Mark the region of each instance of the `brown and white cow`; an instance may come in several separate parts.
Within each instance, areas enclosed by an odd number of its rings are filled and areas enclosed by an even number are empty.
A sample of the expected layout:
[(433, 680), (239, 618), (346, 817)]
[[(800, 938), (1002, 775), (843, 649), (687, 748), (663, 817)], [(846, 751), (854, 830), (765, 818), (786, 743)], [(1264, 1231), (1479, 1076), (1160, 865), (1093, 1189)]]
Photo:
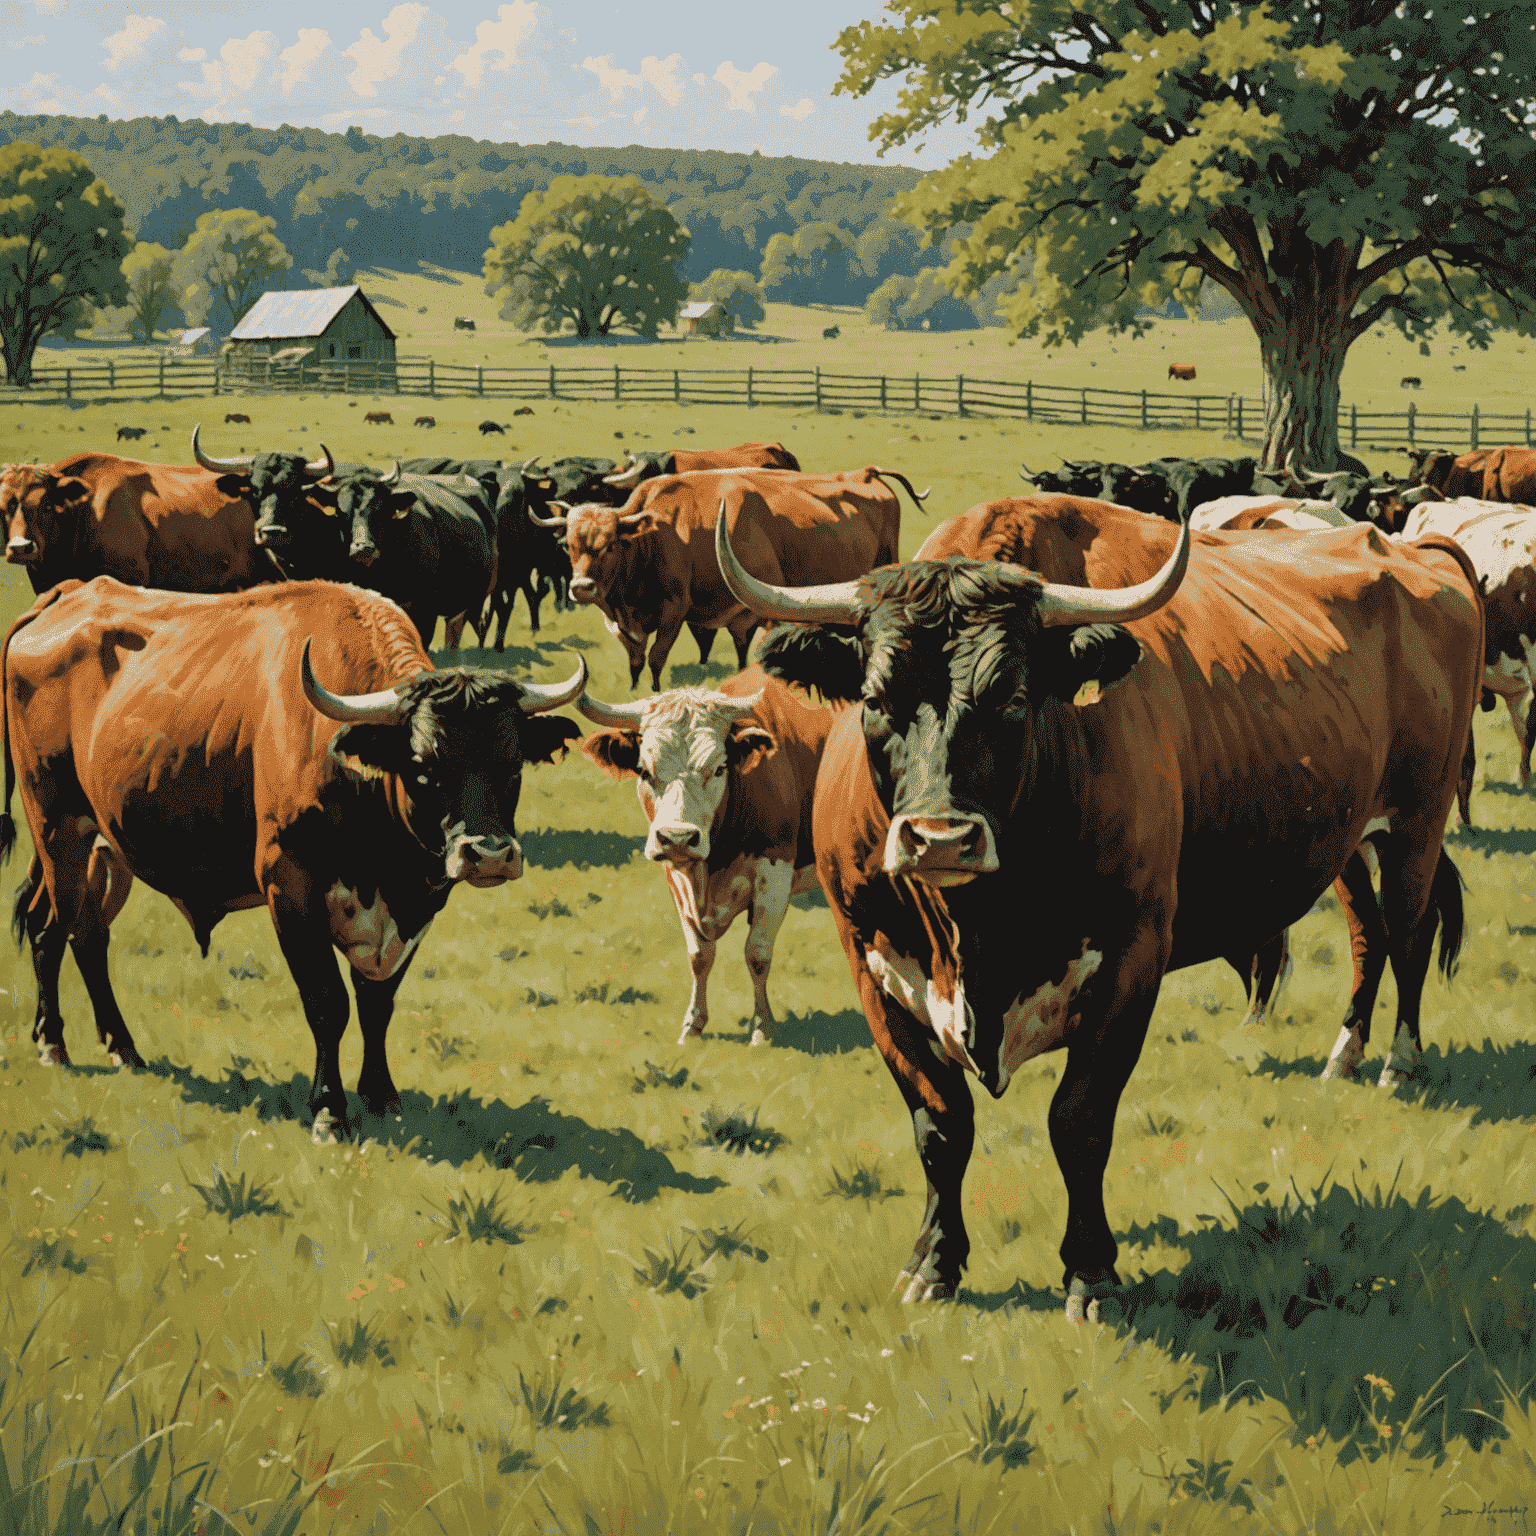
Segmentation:
[(692, 974), (692, 991), (678, 1043), (702, 1036), (708, 1020), (707, 988), (718, 941), (741, 912), (750, 913), (745, 956), (754, 987), (751, 1045), (770, 1040), (775, 1022), (766, 992), (773, 948), (792, 896), (817, 886), (810, 814), (817, 769), (833, 716), (829, 710), (808, 708), (783, 683), (753, 666), (714, 689), (676, 688), (638, 703), (606, 703), (584, 694), (576, 707), (602, 727), (581, 745), (585, 755), (615, 777), (636, 776), (638, 797), (649, 824), (644, 857), (662, 865), (682, 926)]
[(6, 562), (26, 566), (36, 593), (68, 578), (88, 579), (103, 573), (128, 583), (187, 592), (229, 591), (276, 579), (279, 573), (255, 543), (253, 506), (241, 487), (199, 467), (155, 464), (88, 452), (46, 466), (15, 464), (0, 467), (0, 516), (6, 525)]
[(418, 944), (457, 884), (493, 888), (523, 873), (514, 820), (524, 765), (555, 760), (581, 729), (569, 720), (538, 717), (575, 699), (587, 675), (581, 662), (568, 682), (542, 688), (493, 671), (434, 670), (413, 625), (396, 605), (370, 592), (326, 582), (293, 582), (230, 595), (190, 596), (96, 581), (68, 582), (46, 594), (9, 629), (3, 648), (6, 807), (0, 818), (0, 853), (8, 857), (17, 836), (9, 801), (17, 778), (36, 853), (17, 904), (17, 925), (30, 940), (39, 998), (33, 1036), (45, 1063), (67, 1064), (57, 980), (67, 941), (84, 976), (100, 1036), (115, 1064), (143, 1065), (107, 977), (108, 930), (135, 876), (172, 899), (207, 955), (212, 928), (230, 911), (267, 906), (317, 1046), (310, 1102), (317, 1141), (345, 1132), (348, 1121), (338, 1055), (350, 1008), (332, 946), (349, 961), (365, 1050), (357, 1088), (367, 1112), (384, 1113), (397, 1099), (384, 1045), (396, 993)]
[(799, 472), (801, 467), (796, 456), (781, 443), (747, 442), (730, 448), (711, 450), (678, 449), (660, 452), (626, 453), (627, 463), (623, 469), (605, 477), (603, 483), (619, 489), (631, 490), (643, 480), (660, 475), (687, 473), (710, 469), (743, 468), (770, 468)]
[[(720, 525), (717, 553), (734, 593), (764, 616), (788, 623), (852, 626), (853, 636), (820, 630), (840, 696), (861, 701), (833, 723), (819, 774), (812, 819), (818, 869), (873, 1036), (908, 1105), (929, 1192), (923, 1222), (902, 1276), (908, 1301), (954, 1295), (969, 1255), (960, 1190), (976, 1133), (967, 1073), (998, 1097), (1029, 1059), (1065, 1050), (1048, 1126), (1069, 1198), (1062, 1256), (1069, 1316), (1081, 1317), (1094, 1290), (1119, 1283), (1102, 1193), (1118, 1103), (1140, 1053), (1164, 973), (1213, 958), (1246, 955), (1305, 913), (1349, 862), (1367, 833), (1384, 826), (1383, 913), (1400, 1000), (1388, 1081), (1411, 1072), (1419, 1050), (1419, 1000), (1439, 924), (1442, 968), (1455, 958), (1463, 922), (1458, 878), (1440, 843), (1481, 681), (1482, 609), (1474, 572), (1449, 541), (1395, 545), (1371, 525), (1310, 535), (1205, 534), (1192, 558), (1187, 525), (1152, 578), (1117, 591), (1045, 581), (1029, 570), (957, 558), (918, 561), (802, 591), (755, 582), (734, 560)], [(1111, 540), (1093, 540), (1086, 554), (1101, 574), (1121, 563)], [(1129, 555), (1139, 558), (1161, 525), (1138, 516)], [(1349, 1020), (1342, 1054), (1360, 1052), (1365, 1020)], [(790, 636), (782, 630), (763, 649), (769, 659)]]
[(1194, 381), (1198, 375), (1196, 365), (1190, 364), (1169, 364), (1167, 378), (1182, 381)]
[[(572, 566), (570, 594), (579, 604), (599, 606), (609, 629), (627, 649), (633, 687), (648, 659), (655, 691), (671, 648), (685, 622), (702, 629), (725, 629), (732, 635), (741, 667), (759, 620), (734, 599), (721, 578), (713, 547), (714, 525), (723, 508), (739, 556), (753, 573), (771, 581), (847, 579), (896, 559), (900, 532), (900, 503), (883, 476), (896, 480), (919, 502), (922, 497), (901, 474), (870, 467), (841, 474), (812, 476), (773, 470), (714, 470), (663, 476), (641, 483), (620, 510), (591, 504), (573, 507), (557, 518), (531, 517), (537, 525), (564, 534)], [(647, 659), (646, 639), (655, 634)]]

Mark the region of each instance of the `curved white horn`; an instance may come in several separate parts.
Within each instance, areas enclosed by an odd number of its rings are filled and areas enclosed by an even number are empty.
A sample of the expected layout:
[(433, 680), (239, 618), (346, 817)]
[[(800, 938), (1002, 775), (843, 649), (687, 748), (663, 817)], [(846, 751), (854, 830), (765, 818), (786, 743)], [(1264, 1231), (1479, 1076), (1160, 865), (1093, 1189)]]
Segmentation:
[(532, 471), (536, 470), (541, 460), (541, 455), (535, 455), (522, 463), (520, 467), (523, 471)]
[(194, 426), (191, 443), (194, 458), (200, 467), (217, 474), (241, 473), (248, 472), (253, 463), (254, 456), (242, 456), (219, 459), (206, 455), (200, 448), (200, 422)]
[(1301, 478), (1313, 481), (1324, 481), (1331, 477), (1327, 472), (1318, 472), (1304, 465), (1297, 471), (1292, 471)]
[(617, 703), (611, 703), (598, 699), (584, 691), (575, 703), (580, 713), (598, 725), (613, 729), (636, 730), (640, 726), (645, 708), (644, 701)]
[(526, 715), (537, 714), (568, 705), (582, 693), (587, 679), (587, 666), (584, 658), (578, 657), (577, 670), (565, 683), (544, 685), (518, 680), (521, 691), (520, 705)]
[(1190, 522), (1185, 518), (1175, 550), (1162, 569), (1146, 582), (1120, 589), (1098, 589), (1043, 582), (1039, 606), (1041, 626), (1100, 623), (1125, 623), (1147, 616), (1169, 600), (1183, 579), (1188, 562), (1191, 542)]
[(642, 463), (633, 459), (627, 468), (603, 478), (603, 483), (618, 488), (631, 489), (638, 484), (644, 467)]
[[(567, 531), (568, 519), (564, 516), (549, 518), (541, 518), (534, 512), (531, 506), (527, 508), (527, 517), (534, 526), (552, 530), (563, 534)], [(553, 502), (548, 505), (564, 507), (563, 503)]]
[(751, 611), (763, 617), (798, 623), (838, 622), (849, 623), (855, 618), (857, 582), (851, 581), (804, 587), (781, 587), (762, 582), (745, 571), (731, 549), (727, 524), (726, 501), (722, 498), (715, 528), (715, 551), (723, 580), (734, 597)]
[(311, 478), (322, 479), (328, 479), (334, 476), (336, 467), (334, 459), (328, 447), (322, 442), (320, 445), (322, 457), (316, 460), (307, 462), (304, 467), (306, 475)]
[(395, 458), (392, 462), (392, 470), (379, 478), (379, 484), (392, 488), (398, 484), (401, 476), (401, 465), (399, 460)]
[(393, 689), (362, 695), (349, 696), (332, 694), (319, 683), (314, 674), (311, 662), (312, 636), (305, 640), (301, 661), (301, 681), (305, 695), (314, 708), (330, 719), (346, 723), (396, 723), (400, 716), (399, 692)]

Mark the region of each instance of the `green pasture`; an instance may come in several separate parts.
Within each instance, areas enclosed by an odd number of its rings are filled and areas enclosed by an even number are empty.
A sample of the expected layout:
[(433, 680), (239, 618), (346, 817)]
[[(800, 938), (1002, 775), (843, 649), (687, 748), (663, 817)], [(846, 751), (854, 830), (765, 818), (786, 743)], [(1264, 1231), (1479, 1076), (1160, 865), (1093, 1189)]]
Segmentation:
[[(1262, 396), (1263, 384), (1256, 336), (1246, 320), (1157, 320), (1151, 333), (1138, 340), (1096, 332), (1075, 346), (1047, 350), (1039, 342), (1014, 340), (1000, 327), (954, 332), (894, 332), (868, 327), (858, 307), (770, 305), (758, 330), (716, 340), (664, 331), (654, 344), (623, 333), (599, 342), (525, 335), (500, 318), (479, 274), (452, 271), (423, 261), (416, 272), (365, 268), (357, 280), (397, 336), (400, 356), (431, 356), (443, 363), (505, 367), (607, 365), (620, 360), (625, 367), (820, 368), (827, 372), (1032, 380), (1043, 384)], [(1363, 409), (1441, 411), (1468, 414), (1474, 401), (1486, 412), (1517, 412), (1536, 402), (1527, 353), (1536, 360), (1536, 340), (1505, 336), (1484, 354), (1447, 335), (1433, 342), (1428, 357), (1388, 328), (1380, 327), (1352, 348), (1342, 381), (1342, 400)], [(144, 349), (121, 340), (51, 344), (38, 353), (39, 367), (130, 356), (158, 356), (163, 347)], [(1193, 386), (1167, 380), (1169, 362), (1195, 363), (1199, 377)], [(476, 320), (475, 334), (453, 330), (457, 314)], [(1416, 392), (1401, 387), (1405, 374), (1423, 379)], [(834, 341), (823, 340), (823, 329), (836, 323), (842, 334)]]
[[(1128, 1290), (1105, 1323), (1070, 1327), (1059, 1288), (1065, 1198), (1044, 1125), (1058, 1064), (1045, 1057), (980, 1114), (966, 1193), (974, 1260), (958, 1302), (904, 1309), (889, 1294), (921, 1217), (922, 1185), (907, 1115), (870, 1040), (823, 905), (801, 897), (784, 927), (769, 986), (779, 1023), (772, 1046), (747, 1048), (751, 993), (738, 927), (720, 948), (707, 1039), (676, 1046), (690, 974), (665, 882), (639, 855), (644, 823), (632, 792), (577, 758), (528, 772), (518, 817), (528, 874), (508, 889), (456, 892), (402, 985), (391, 1046), (402, 1114), (361, 1120), (357, 1142), (314, 1147), (304, 1106), (313, 1056), (297, 997), (263, 913), (237, 913), (218, 926), (207, 961), (169, 902), (138, 884), (115, 930), (112, 975), (149, 1070), (109, 1071), (72, 960), (62, 985), (73, 1069), (42, 1069), (30, 1041), (35, 989), (24, 957), (0, 965), (0, 1232), (6, 1304), (0, 1326), (0, 1525), (20, 1531), (626, 1533), (1524, 1532), (1536, 1479), (1536, 1147), (1536, 801), (1514, 785), (1515, 741), (1503, 714), (1478, 717), (1477, 831), (1449, 837), (1467, 886), (1468, 941), (1455, 983), (1428, 985), (1421, 1075), (1393, 1094), (1374, 1087), (1391, 1026), (1392, 984), (1358, 1084), (1317, 1083), (1349, 990), (1348, 936), (1330, 895), (1292, 931), (1296, 970), (1272, 1026), (1242, 1029), (1242, 986), (1219, 964), (1170, 977), (1121, 1110), (1105, 1194)], [(943, 517), (1014, 488), (1021, 457), (1219, 450), (1221, 439), (931, 420), (538, 404), (493, 451), (511, 456), (782, 437), (816, 470), (885, 462), (934, 487), (928, 513), (904, 513), (906, 553)], [(326, 442), (341, 457), (480, 451), (475, 401), (439, 401), (437, 430), (363, 427), (364, 398), (251, 399), (252, 428), (223, 428), (224, 401), (0, 409), (0, 459), (47, 459), (110, 443), (115, 421), (151, 425), (142, 456), (180, 461), (200, 413), (214, 452)], [(624, 656), (593, 614), (552, 615), (533, 638), (519, 609), (505, 664), (547, 682), (586, 656), (598, 691), (626, 695)], [(0, 605), (9, 618), (32, 596), (19, 572), (2, 571)], [(685, 634), (670, 681), (702, 676)], [(355, 1029), (342, 1053), (349, 1083), (361, 1064)]]

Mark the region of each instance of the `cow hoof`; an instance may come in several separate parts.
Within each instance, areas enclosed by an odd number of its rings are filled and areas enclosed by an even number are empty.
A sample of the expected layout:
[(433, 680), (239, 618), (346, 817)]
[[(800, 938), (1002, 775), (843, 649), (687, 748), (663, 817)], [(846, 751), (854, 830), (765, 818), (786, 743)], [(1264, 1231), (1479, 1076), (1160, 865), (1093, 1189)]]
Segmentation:
[(692, 1041), (703, 1039), (703, 1026), (694, 1027), (685, 1024), (677, 1042), (679, 1046), (685, 1045)]
[(1336, 1078), (1348, 1080), (1354, 1077), (1365, 1055), (1365, 1046), (1357, 1030), (1346, 1025), (1341, 1027), (1340, 1033), (1319, 1080), (1325, 1082)]
[(1390, 1061), (1384, 1066), (1378, 1081), (1378, 1087), (1389, 1090), (1394, 1089), (1401, 1084), (1411, 1081), (1413, 1076), (1413, 1069), (1404, 1069), (1396, 1066)]
[[(954, 1299), (955, 1286), (940, 1279), (926, 1279), (920, 1275), (910, 1276), (909, 1282), (901, 1298), (901, 1305)], [(898, 1279), (898, 1286), (902, 1278), (908, 1278), (905, 1271)]]
[(312, 1131), (312, 1142), (316, 1145), (334, 1145), (339, 1143), (346, 1133), (345, 1121), (327, 1109), (322, 1109), (315, 1114)]
[(772, 1037), (771, 1029), (765, 1029), (760, 1026), (754, 1029), (750, 1038), (749, 1045), (754, 1047), (771, 1043)]
[(144, 1069), (145, 1063), (135, 1047), (130, 1045), (125, 1048), (114, 1049), (109, 1052), (109, 1063), (116, 1068)]
[(56, 1045), (44, 1044), (39, 1047), (39, 1055), (40, 1063), (44, 1066), (68, 1066), (70, 1063), (67, 1051), (62, 1043)]

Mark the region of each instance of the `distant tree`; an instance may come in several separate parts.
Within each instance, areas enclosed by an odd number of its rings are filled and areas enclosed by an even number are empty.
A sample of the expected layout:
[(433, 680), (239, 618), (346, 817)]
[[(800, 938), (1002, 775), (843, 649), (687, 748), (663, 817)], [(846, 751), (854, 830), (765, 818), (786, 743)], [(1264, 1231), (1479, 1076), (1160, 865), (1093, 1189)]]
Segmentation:
[(818, 220), (801, 226), (792, 234), (778, 233), (767, 243), (761, 273), (761, 287), (768, 298), (800, 305), (849, 302), (863, 295), (855, 274), (856, 260), (849, 238), (835, 226)]
[(483, 268), (486, 292), (498, 300), (501, 317), (524, 329), (556, 333), (569, 320), (580, 337), (604, 336), (621, 324), (652, 340), (663, 322), (673, 323), (688, 290), (682, 275), (691, 239), (667, 208), (634, 177), (556, 176), (545, 191), (530, 192), (523, 200), (516, 219), (493, 229)]
[(0, 147), (0, 351), (11, 383), (29, 385), (35, 351), (42, 340), (83, 320), (94, 305), (121, 305), (129, 293), (121, 267), (132, 243), (124, 228), (124, 209), (81, 156), (72, 150), (19, 142)]
[(137, 242), (124, 261), (122, 269), (128, 285), (128, 307), (131, 313), (130, 325), (145, 343), (152, 342), (155, 333), (179, 307), (179, 290), (174, 278), (175, 254), (154, 242)]
[(1084, 0), (1081, 5), (1021, 5), (1001, 0), (890, 0), (883, 16), (843, 30), (840, 92), (860, 97), (894, 76), (903, 80), (898, 104), (870, 127), (883, 150), (911, 142), (950, 116), (970, 124), (979, 148), (931, 175), (896, 206), (937, 235), (966, 221), (974, 225), (950, 266), (967, 292), (1032, 252), (1034, 276), (1007, 301), (1011, 328), (1058, 346), (1101, 324), (1136, 335), (1170, 296), (1193, 309), (1206, 280), (1228, 293), (1253, 325), (1269, 385), (1263, 463), (1338, 464), (1339, 380), (1350, 346), (1384, 321), (1422, 345), (1438, 320), (1479, 349), (1502, 327), (1536, 328), (1536, 33), (1528, 6), (1449, 0), (1403, 7), (1394, 0), (1282, 0), (1277, 6), (1184, 0)]
[(865, 319), (871, 326), (910, 330), (926, 328), (935, 331), (975, 329), (980, 322), (971, 305), (955, 297), (946, 286), (938, 268), (924, 268), (914, 277), (901, 274), (892, 275), (871, 294), (865, 305)]
[(730, 314), (734, 326), (743, 329), (755, 329), (757, 323), (765, 318), (762, 289), (749, 272), (718, 269), (691, 288), (691, 298), (717, 302)]
[(355, 279), (355, 266), (343, 248), (338, 247), (331, 253), (323, 270), (302, 269), (302, 274), (313, 286), (326, 288), (351, 285)]
[(913, 277), (924, 266), (938, 264), (941, 252), (935, 247), (923, 248), (921, 232), (912, 225), (883, 215), (869, 223), (855, 242), (855, 252), (860, 266), (871, 285), (881, 285), (888, 277), (898, 274)]
[(203, 324), (220, 301), (232, 328), (259, 295), (294, 264), (290, 255), (275, 233), (276, 220), (242, 208), (208, 211), (198, 218), (193, 233), (175, 260), (175, 274), (183, 289), (182, 307), (193, 325)]

